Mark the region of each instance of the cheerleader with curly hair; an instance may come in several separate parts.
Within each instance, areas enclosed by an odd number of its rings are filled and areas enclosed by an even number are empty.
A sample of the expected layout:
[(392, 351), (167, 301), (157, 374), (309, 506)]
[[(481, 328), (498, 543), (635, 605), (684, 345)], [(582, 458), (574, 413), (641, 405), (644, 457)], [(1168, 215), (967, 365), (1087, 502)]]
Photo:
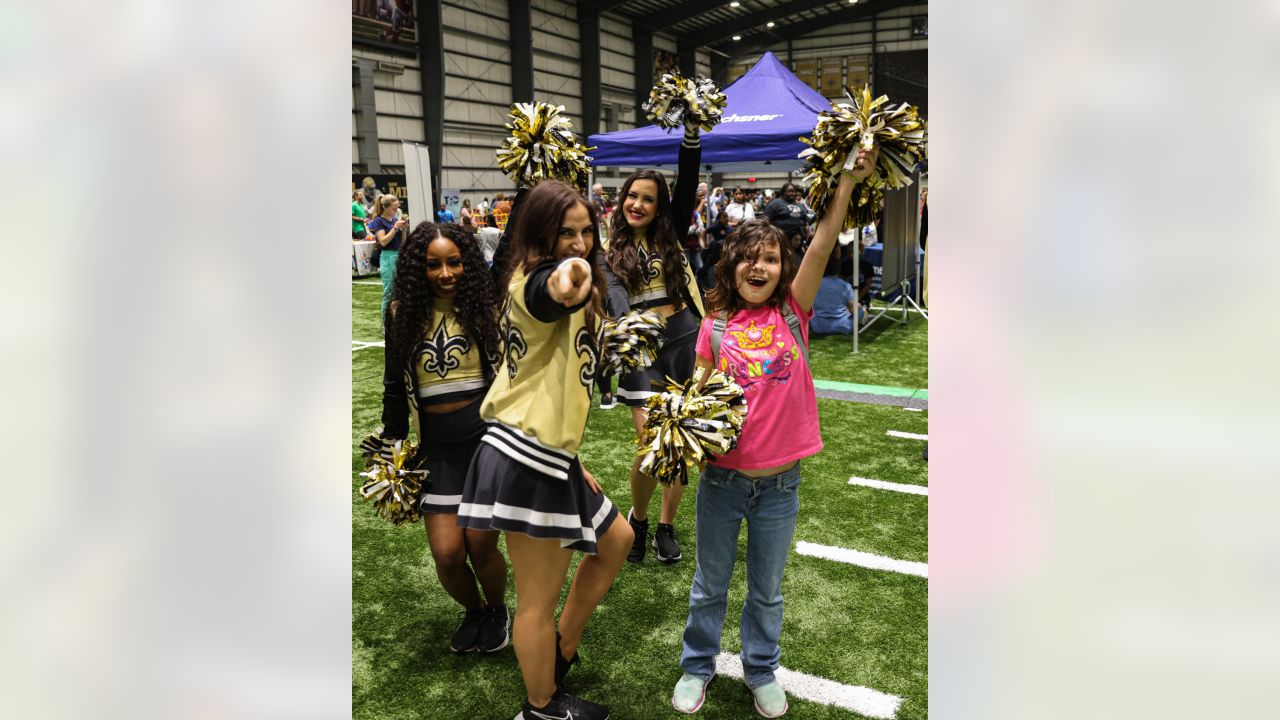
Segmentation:
[(429, 480), (420, 504), (437, 575), (446, 592), (464, 609), (463, 620), (451, 638), (453, 652), (497, 652), (508, 645), (510, 622), (505, 602), (506, 566), (496, 532), (459, 527), (457, 520), (465, 475), (486, 428), (480, 416), (480, 402), (491, 385), (499, 353), (500, 339), (497, 312), (501, 297), (475, 237), (457, 225), (421, 222), (409, 235), (399, 253), (389, 307), (381, 437), (384, 450), (408, 435), (410, 419), (421, 442), (418, 457), (424, 457)]

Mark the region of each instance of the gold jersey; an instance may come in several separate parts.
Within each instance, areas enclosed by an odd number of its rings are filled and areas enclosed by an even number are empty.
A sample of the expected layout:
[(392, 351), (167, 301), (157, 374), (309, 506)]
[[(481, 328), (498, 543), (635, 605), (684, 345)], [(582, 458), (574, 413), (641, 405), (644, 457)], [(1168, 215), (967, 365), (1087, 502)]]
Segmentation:
[(518, 268), (510, 282), (502, 320), (503, 358), (481, 407), (481, 417), (490, 424), (484, 440), (514, 460), (542, 474), (565, 480), (576, 455), (585, 429), (597, 359), (595, 335), (586, 327), (586, 310), (581, 307), (571, 311), (561, 306), (555, 311), (559, 318), (547, 323), (534, 316), (527, 304), (527, 288), (533, 294), (545, 293), (545, 284), (556, 263), (546, 262), (526, 273)]

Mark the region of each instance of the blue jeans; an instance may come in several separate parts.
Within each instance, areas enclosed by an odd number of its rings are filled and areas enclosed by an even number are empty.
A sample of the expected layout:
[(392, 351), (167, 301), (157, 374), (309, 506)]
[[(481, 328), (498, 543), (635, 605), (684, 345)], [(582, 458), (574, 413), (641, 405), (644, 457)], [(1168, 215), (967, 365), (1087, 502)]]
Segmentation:
[(753, 479), (734, 471), (708, 465), (699, 482), (696, 504), (696, 569), (690, 597), (690, 611), (683, 638), (681, 665), (684, 672), (708, 680), (713, 676), (726, 614), (728, 587), (737, 558), (738, 538), (744, 517), (747, 523), (747, 594), (741, 618), (741, 658), (747, 685), (754, 689), (773, 682), (780, 658), (779, 638), (783, 619), (782, 581), (799, 510), (798, 486), (802, 476), (799, 465), (773, 476)]

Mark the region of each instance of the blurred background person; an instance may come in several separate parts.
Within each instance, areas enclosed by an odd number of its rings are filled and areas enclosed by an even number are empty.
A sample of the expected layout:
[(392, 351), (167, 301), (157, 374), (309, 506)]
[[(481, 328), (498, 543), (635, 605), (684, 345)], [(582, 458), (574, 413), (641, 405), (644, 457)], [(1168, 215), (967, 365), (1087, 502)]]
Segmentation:
[(352, 197), (352, 205), (351, 209), (352, 221), (352, 240), (366, 240), (369, 234), (367, 226), (368, 214), (363, 202), (363, 191), (360, 189), (354, 189)]
[(399, 198), (390, 194), (383, 194), (378, 196), (374, 206), (374, 218), (368, 225), (378, 244), (376, 250), (379, 256), (378, 265), (383, 288), (381, 306), (384, 328), (386, 314), (393, 282), (395, 267), (401, 245), (408, 233), (408, 218), (406, 214), (397, 219), (397, 213), (399, 209)]

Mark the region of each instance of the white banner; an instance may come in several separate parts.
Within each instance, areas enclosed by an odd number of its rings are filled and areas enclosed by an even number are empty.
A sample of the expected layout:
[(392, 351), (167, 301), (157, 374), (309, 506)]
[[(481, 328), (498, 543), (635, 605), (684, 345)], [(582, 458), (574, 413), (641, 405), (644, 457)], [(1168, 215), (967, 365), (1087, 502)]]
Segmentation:
[(426, 145), (402, 141), (405, 166), (407, 199), (409, 206), (412, 210), (410, 229), (423, 221), (434, 221), (434, 211), (437, 206), (432, 200), (431, 168), (429, 158), (429, 149)]

